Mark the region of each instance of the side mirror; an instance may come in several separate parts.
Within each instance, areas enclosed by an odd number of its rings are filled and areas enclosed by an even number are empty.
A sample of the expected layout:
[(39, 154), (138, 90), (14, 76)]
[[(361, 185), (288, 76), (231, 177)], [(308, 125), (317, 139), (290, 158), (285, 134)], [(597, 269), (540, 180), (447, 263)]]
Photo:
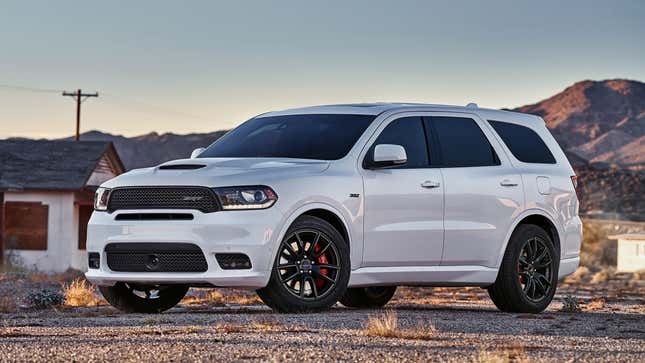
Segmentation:
[(405, 164), (407, 161), (407, 155), (404, 147), (400, 145), (388, 144), (380, 144), (375, 146), (372, 159), (371, 166), (375, 168), (381, 168)]
[(194, 159), (198, 157), (205, 149), (206, 148), (200, 147), (202, 148), (197, 148), (193, 150), (190, 156), (191, 159)]

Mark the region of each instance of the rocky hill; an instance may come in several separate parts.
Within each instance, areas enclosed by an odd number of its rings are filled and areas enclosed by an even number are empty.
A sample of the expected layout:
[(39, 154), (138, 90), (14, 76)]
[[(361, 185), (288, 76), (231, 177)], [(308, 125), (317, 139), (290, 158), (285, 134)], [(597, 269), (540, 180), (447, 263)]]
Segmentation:
[(581, 81), (569, 87), (562, 92), (535, 104), (519, 107), (517, 111), (539, 115), (544, 118), (555, 137), (567, 152), (593, 164), (601, 163), (634, 170), (645, 169), (645, 83), (621, 79), (601, 81)]

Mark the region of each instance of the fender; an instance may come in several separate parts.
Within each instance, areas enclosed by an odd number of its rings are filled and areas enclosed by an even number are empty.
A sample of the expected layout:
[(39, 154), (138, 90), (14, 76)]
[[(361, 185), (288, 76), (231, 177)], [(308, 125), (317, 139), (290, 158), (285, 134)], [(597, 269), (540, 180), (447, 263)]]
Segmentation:
[(338, 217), (347, 231), (349, 241), (347, 241), (350, 247), (350, 261), (352, 270), (358, 268), (362, 262), (362, 252), (363, 248), (362, 241), (355, 240), (352, 238), (353, 230), (347, 222), (347, 217), (336, 207), (330, 204), (322, 202), (311, 202), (300, 206), (296, 209), (289, 213), (287, 217), (283, 220), (282, 226), (277, 236), (276, 242), (270, 254), (273, 256), (272, 263), (274, 262), (278, 252), (279, 246), (286, 234), (289, 228), (298, 217), (311, 210), (318, 209), (323, 209), (332, 213)]
[(500, 251), (498, 251), (498, 257), (495, 266), (498, 270), (506, 250), (512, 234), (521, 221), (525, 218), (532, 215), (540, 215), (548, 219), (555, 227), (559, 237), (560, 241), (560, 250), (561, 256), (563, 252), (563, 248), (564, 244), (562, 239), (563, 233), (561, 228), (558, 223), (554, 222), (556, 219), (547, 211), (543, 209), (533, 208), (524, 211), (517, 216), (514, 220), (506, 235), (505, 240)]

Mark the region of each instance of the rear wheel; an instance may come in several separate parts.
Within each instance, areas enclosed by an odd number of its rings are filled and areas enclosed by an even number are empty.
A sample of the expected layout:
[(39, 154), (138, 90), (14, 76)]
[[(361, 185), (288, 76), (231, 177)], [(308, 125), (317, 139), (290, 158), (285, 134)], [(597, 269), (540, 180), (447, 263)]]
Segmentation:
[(170, 309), (180, 302), (190, 288), (186, 285), (148, 285), (120, 282), (112, 286), (100, 286), (99, 289), (102, 294), (111, 305), (123, 312), (130, 313), (158, 313)]
[(314, 311), (332, 307), (345, 292), (349, 278), (350, 263), (349, 258), (349, 250), (346, 242), (340, 233), (329, 223), (319, 218), (310, 216), (304, 216), (297, 219), (288, 230), (278, 250), (268, 285), (264, 288), (257, 290), (259, 297), (271, 308), (280, 312), (291, 312)]
[(495, 304), (500, 310), (508, 312), (538, 313), (544, 310), (552, 301), (557, 285), (559, 261), (559, 256), (549, 235), (540, 227), (533, 225), (520, 225), (513, 234), (503, 260), (495, 283), (488, 288), (489, 295)]
[(354, 288), (349, 288), (345, 294), (340, 300), (341, 304), (347, 307), (358, 308), (380, 308), (387, 304), (393, 296), (396, 290), (397, 286), (374, 286), (376, 287)]

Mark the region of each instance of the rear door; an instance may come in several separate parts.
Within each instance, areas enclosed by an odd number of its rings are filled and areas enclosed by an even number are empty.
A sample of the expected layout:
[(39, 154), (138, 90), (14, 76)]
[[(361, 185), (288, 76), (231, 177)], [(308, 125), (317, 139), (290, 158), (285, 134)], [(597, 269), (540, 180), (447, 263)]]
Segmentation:
[(489, 128), (480, 118), (473, 114), (463, 113), (434, 113), (429, 117), (425, 117), (424, 120), (432, 153), (436, 156), (432, 162), (440, 168), (444, 182), (444, 226), (445, 232), (442, 265), (465, 265), (494, 267), (505, 240), (507, 232), (515, 216), (520, 213), (523, 202), (523, 193), (521, 175), (516, 172)]
[(363, 266), (419, 266), (440, 264), (443, 245), (443, 180), (439, 169), (430, 167), (429, 160), (430, 156), (425, 135), (425, 127), (422, 116), (414, 116), (393, 118), (385, 121), (368, 144), (367, 152), (361, 157), (361, 161), (370, 156), (376, 144), (396, 144), (405, 147), (408, 160), (405, 165), (381, 169), (368, 169), (360, 167), (363, 178), (365, 198), (365, 208)]

